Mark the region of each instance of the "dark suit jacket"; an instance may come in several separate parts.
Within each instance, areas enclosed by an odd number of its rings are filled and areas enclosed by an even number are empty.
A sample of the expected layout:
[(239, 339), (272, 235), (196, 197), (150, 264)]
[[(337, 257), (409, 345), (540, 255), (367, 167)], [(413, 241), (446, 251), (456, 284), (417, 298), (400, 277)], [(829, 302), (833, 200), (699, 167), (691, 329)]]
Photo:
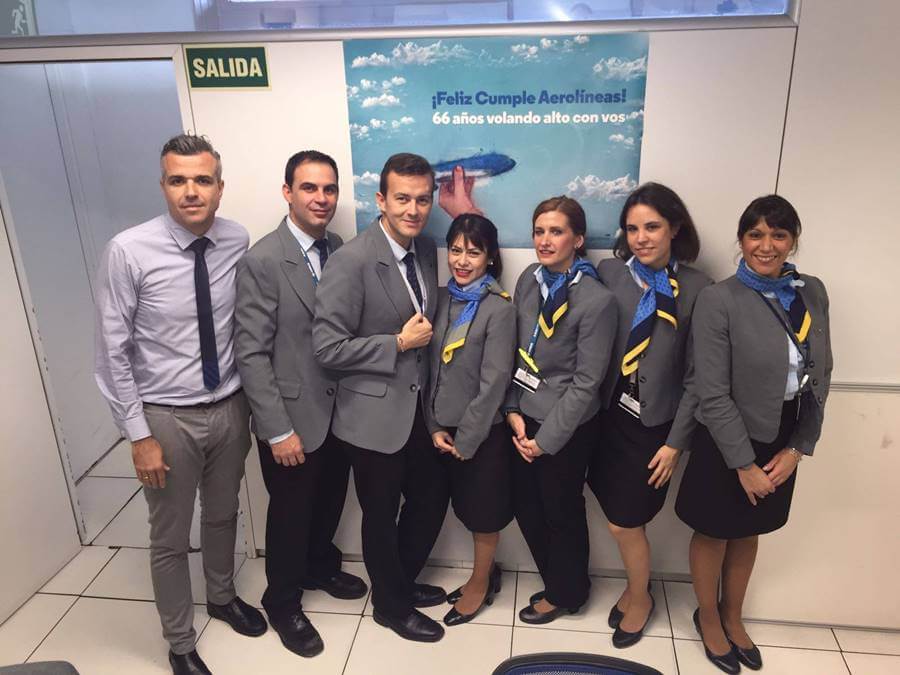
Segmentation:
[[(312, 339), (312, 327), (316, 288), (297, 241), (283, 220), (276, 230), (259, 240), (238, 263), (235, 317), (235, 348), (237, 365), (252, 412), (252, 428), (264, 441), (286, 433), (292, 428), (300, 436), (306, 452), (315, 451), (324, 441), (330, 425), (337, 386), (335, 374), (327, 372), (315, 360)], [(332, 251), (336, 251), (343, 242), (338, 235), (328, 232), (327, 237)]]
[[(788, 338), (784, 327), (764, 304), (766, 300), (733, 276), (702, 291), (696, 303), (693, 325), (693, 344), (695, 376), (691, 384), (700, 400), (696, 418), (707, 427), (730, 468), (738, 468), (754, 461), (755, 455), (749, 439), (768, 443), (777, 438), (788, 372)], [(808, 337), (810, 353), (808, 366), (809, 386), (801, 395), (798, 419), (789, 444), (805, 454), (812, 454), (821, 431), (833, 364), (830, 342), (828, 295), (819, 278), (800, 275), (806, 286), (798, 289), (811, 316), (812, 326)]]
[(445, 365), (441, 358), (445, 336), (451, 324), (450, 315), (451, 305), (455, 311), (452, 318), (459, 315), (464, 303), (452, 302), (446, 288), (440, 288), (434, 324), (434, 336), (430, 345), (431, 375), (426, 410), (426, 420), (431, 433), (446, 427), (456, 427), (454, 445), (462, 456), (471, 458), (488, 436), (492, 425), (501, 421), (499, 409), (510, 383), (516, 348), (516, 309), (512, 302), (493, 294), (487, 295), (481, 303), (470, 327), (463, 347), (456, 350), (451, 361)]
[[(383, 229), (377, 221), (329, 258), (328, 267), (317, 292), (313, 339), (317, 359), (321, 365), (340, 372), (341, 376), (332, 428), (336, 436), (358, 447), (391, 454), (399, 450), (408, 440), (414, 419), (417, 402), (428, 382), (427, 347), (399, 353), (395, 337), (416, 311)], [(436, 245), (424, 235), (415, 241), (417, 257), (426, 289), (426, 317), (432, 322), (437, 302)]]
[[(679, 294), (676, 300), (678, 330), (674, 329), (668, 322), (656, 319), (648, 348), (640, 361), (637, 373), (641, 408), (641, 422), (646, 426), (655, 426), (674, 420), (666, 442), (669, 446), (686, 451), (696, 425), (694, 414), (698, 402), (692, 394), (685, 395), (684, 379), (688, 367), (691, 318), (697, 296), (703, 288), (714, 282), (704, 274), (686, 265), (678, 265)], [(630, 270), (621, 259), (602, 260), (597, 267), (601, 283), (614, 294), (618, 311), (618, 327), (614, 351), (601, 391), (604, 409), (618, 403), (611, 398), (621, 374), (621, 365), (635, 312), (643, 293), (635, 282)]]
[[(548, 340), (541, 335), (538, 339), (534, 355), (542, 381), (535, 393), (529, 393), (514, 383), (510, 386), (504, 409), (517, 409), (542, 424), (535, 438), (542, 451), (554, 455), (566, 444), (578, 427), (596, 414), (601, 406), (599, 389), (612, 355), (617, 325), (617, 311), (613, 295), (593, 278), (583, 275), (578, 283), (569, 287), (569, 309), (556, 326), (552, 339)], [(537, 263), (527, 267), (518, 280), (515, 294), (518, 322), (518, 347), (526, 348), (529, 344), (541, 304), (540, 288), (534, 276)]]

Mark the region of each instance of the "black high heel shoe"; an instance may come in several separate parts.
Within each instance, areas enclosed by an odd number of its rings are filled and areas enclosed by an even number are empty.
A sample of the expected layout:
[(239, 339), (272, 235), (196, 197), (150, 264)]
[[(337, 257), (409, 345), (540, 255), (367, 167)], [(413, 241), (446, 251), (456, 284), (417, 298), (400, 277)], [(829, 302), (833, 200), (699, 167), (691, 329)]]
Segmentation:
[[(496, 562), (493, 566), (489, 579), (489, 590), (493, 588), (493, 594), (497, 594), (500, 592), (502, 584), (502, 570)], [(462, 587), (460, 587), (447, 594), (447, 603), (453, 605), (463, 596)]]
[(448, 626), (454, 626), (466, 623), (475, 618), (482, 610), (486, 606), (492, 605), (494, 597), (500, 591), (502, 584), (502, 570), (495, 564), (490, 576), (488, 588), (484, 598), (478, 608), (472, 614), (463, 614), (457, 611), (456, 607), (452, 607), (443, 618), (443, 622)]
[(620, 625), (617, 626), (612, 638), (612, 643), (615, 648), (625, 648), (634, 645), (643, 637), (643, 633), (653, 616), (655, 609), (655, 600), (651, 594), (651, 607), (643, 626), (637, 632), (629, 632), (622, 629)]
[[(706, 656), (711, 663), (724, 672), (734, 675), (740, 672), (740, 665), (736, 654), (733, 649), (723, 655), (716, 655), (708, 649), (703, 641), (703, 645)], [(693, 622), (702, 642), (703, 636), (699, 618), (699, 608), (693, 613)]]
[(731, 645), (733, 651), (736, 655), (739, 662), (745, 666), (753, 670), (760, 670), (763, 664), (761, 654), (759, 648), (754, 644), (751, 648), (747, 649), (740, 647), (730, 639), (726, 633), (726, 637)]
[[(610, 628), (617, 629), (619, 624), (624, 616), (624, 612), (618, 608), (617, 601), (610, 610), (608, 617), (608, 624)], [(647, 589), (648, 593), (651, 593), (652, 581), (648, 581)]]

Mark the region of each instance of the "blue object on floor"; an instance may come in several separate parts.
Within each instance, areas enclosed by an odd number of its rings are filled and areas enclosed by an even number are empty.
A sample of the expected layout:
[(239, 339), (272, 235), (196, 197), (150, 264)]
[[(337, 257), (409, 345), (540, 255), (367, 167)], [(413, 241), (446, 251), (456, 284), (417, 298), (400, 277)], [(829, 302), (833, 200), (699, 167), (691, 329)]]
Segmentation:
[(503, 662), (493, 671), (493, 675), (663, 675), (659, 671), (651, 667), (628, 660), (595, 654), (559, 652), (547, 652), (543, 653), (530, 654), (513, 657)]

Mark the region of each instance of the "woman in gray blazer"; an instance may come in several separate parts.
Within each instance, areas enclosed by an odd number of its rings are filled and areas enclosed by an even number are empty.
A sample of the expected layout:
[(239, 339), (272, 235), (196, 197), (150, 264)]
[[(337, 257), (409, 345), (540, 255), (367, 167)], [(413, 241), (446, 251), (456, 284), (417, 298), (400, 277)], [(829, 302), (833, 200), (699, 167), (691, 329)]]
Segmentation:
[(741, 663), (754, 670), (762, 667), (761, 655), (747, 634), (741, 618), (743, 602), (756, 555), (759, 535), (781, 528), (787, 521), (799, 460), (813, 451), (821, 430), (832, 370), (827, 292), (820, 279), (799, 273), (785, 260), (795, 250), (802, 226), (795, 210), (785, 199), (771, 194), (752, 201), (739, 220), (738, 235), (742, 256), (736, 275), (701, 292), (696, 305), (693, 326), (694, 379), (689, 385), (699, 398), (698, 425), (676, 503), (676, 514), (695, 530), (690, 549), (691, 572), (699, 606), (693, 617), (710, 660), (726, 672), (738, 672)]
[(504, 407), (513, 435), (513, 505), (516, 518), (543, 580), (546, 589), (532, 596), (530, 604), (518, 613), (523, 623), (546, 624), (564, 613), (576, 613), (588, 597), (590, 582), (588, 575), (589, 546), (583, 490), (587, 465), (595, 439), (594, 418), (600, 406), (599, 388), (608, 365), (615, 339), (617, 317), (614, 297), (598, 283), (596, 270), (585, 258), (586, 215), (577, 201), (567, 197), (554, 197), (538, 204), (533, 216), (533, 240), (539, 263), (529, 266), (518, 279), (515, 295), (518, 323), (517, 367)]
[(510, 382), (514, 358), (516, 334), (516, 312), (509, 295), (496, 282), (502, 271), (497, 230), (490, 220), (474, 213), (455, 217), (447, 233), (448, 265), (452, 276), (447, 287), (439, 290), (430, 348), (431, 374), (425, 416), (435, 446), (443, 455), (443, 466), (448, 476), (454, 513), (474, 535), (474, 569), (467, 583), (447, 596), (454, 607), (444, 616), (444, 624), (451, 626), (471, 621), (501, 588), (501, 570), (493, 563), (500, 532), (512, 519), (509, 467), (511, 448), (499, 410)]
[(622, 649), (639, 641), (656, 605), (649, 592), (650, 548), (644, 528), (663, 507), (669, 480), (682, 451), (686, 450), (695, 426), (696, 397), (685, 395), (684, 384), (692, 313), (698, 293), (713, 282), (705, 274), (686, 265), (699, 255), (700, 240), (686, 206), (674, 191), (657, 183), (645, 183), (629, 195), (620, 214), (620, 232), (615, 247), (615, 258), (600, 261), (597, 269), (601, 283), (613, 293), (618, 311), (618, 329), (613, 357), (600, 391), (605, 411), (600, 415), (600, 441), (595, 445), (587, 480), (606, 516), (610, 531), (616, 540), (628, 577), (628, 586), (610, 612), (608, 622), (614, 630), (612, 644)]

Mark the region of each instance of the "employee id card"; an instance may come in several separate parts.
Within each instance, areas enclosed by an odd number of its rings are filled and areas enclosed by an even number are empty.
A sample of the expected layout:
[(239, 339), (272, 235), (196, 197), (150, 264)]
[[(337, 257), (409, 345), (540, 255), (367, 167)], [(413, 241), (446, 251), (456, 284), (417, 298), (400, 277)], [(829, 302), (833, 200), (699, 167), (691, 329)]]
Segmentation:
[(519, 367), (516, 371), (513, 378), (513, 382), (527, 391), (531, 393), (535, 393), (541, 382), (541, 378), (534, 374), (526, 371), (523, 367)]
[(629, 381), (627, 389), (621, 393), (618, 403), (619, 407), (627, 412), (634, 417), (640, 419), (640, 411), (641, 407), (638, 399), (637, 388), (635, 373), (632, 373), (629, 377)]

